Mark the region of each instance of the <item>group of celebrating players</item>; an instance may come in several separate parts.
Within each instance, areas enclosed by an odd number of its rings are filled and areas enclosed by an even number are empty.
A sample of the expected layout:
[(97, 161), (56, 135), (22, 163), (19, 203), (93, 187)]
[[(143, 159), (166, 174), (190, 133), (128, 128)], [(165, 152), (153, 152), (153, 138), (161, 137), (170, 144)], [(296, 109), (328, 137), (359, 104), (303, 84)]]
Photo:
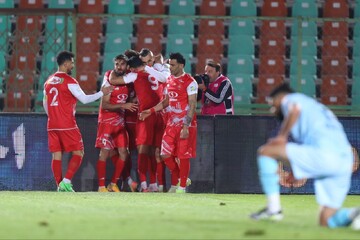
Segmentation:
[[(86, 103), (102, 98), (99, 109), (97, 136), (95, 146), (100, 149), (99, 159), (96, 166), (98, 175), (99, 192), (119, 192), (118, 181), (121, 177), (128, 184), (130, 191), (151, 192), (166, 192), (165, 171), (166, 165), (170, 171), (171, 177), (171, 186), (168, 192), (185, 193), (187, 187), (191, 182), (189, 178), (190, 164), (190, 158), (195, 157), (197, 129), (196, 122), (196, 107), (198, 88), (196, 81), (188, 74), (184, 72), (185, 58), (179, 53), (170, 54), (169, 60), (165, 64), (161, 54), (156, 56), (148, 49), (143, 49), (139, 52), (128, 50), (114, 58), (114, 69), (107, 71), (104, 75), (101, 91), (91, 95), (86, 95), (81, 89), (77, 81), (70, 76), (74, 65), (74, 54), (64, 51), (57, 55), (58, 71), (49, 77), (44, 86), (44, 107), (48, 115), (49, 150), (52, 154), (52, 169), (59, 191), (73, 191), (71, 180), (74, 174), (80, 165), (83, 157), (83, 145), (81, 135), (76, 123), (74, 114), (77, 100)], [(130, 176), (132, 166), (129, 152), (136, 149), (138, 154), (137, 171), (140, 182), (139, 186)], [(66, 175), (62, 179), (61, 160), (63, 151), (72, 152)], [(106, 170), (106, 160), (110, 157), (114, 165), (114, 171), (110, 183), (105, 186)], [(149, 176), (149, 186), (147, 180)]]

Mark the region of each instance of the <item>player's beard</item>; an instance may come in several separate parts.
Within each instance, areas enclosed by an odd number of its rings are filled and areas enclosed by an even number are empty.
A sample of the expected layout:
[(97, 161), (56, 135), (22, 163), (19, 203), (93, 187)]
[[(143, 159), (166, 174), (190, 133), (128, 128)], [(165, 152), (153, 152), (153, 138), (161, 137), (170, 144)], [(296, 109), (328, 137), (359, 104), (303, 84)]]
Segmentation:
[(70, 75), (72, 74), (72, 69), (71, 69), (67, 71), (67, 74)]
[(114, 72), (116, 76), (116, 77), (123, 76), (125, 73), (125, 71), (114, 71)]

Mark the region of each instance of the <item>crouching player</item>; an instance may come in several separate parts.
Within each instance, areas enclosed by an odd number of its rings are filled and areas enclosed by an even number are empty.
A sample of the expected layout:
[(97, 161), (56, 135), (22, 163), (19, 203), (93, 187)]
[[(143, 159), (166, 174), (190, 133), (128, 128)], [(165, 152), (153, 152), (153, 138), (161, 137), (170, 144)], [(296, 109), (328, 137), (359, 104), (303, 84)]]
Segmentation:
[[(360, 208), (341, 208), (350, 187), (353, 161), (352, 150), (342, 125), (335, 116), (326, 106), (303, 94), (293, 92), (288, 85), (283, 84), (273, 90), (270, 96), (273, 113), (283, 121), (278, 135), (259, 148), (257, 160), (258, 164), (260, 181), (264, 192), (267, 198), (267, 207), (251, 215), (254, 220), (266, 219), (281, 220), (283, 216), (280, 201), (280, 191), (278, 169), (278, 161), (291, 167), (294, 179), (314, 178), (316, 200), (320, 206), (319, 225), (331, 228), (343, 227), (351, 224), (354, 229), (360, 229)], [(290, 144), (287, 140), (290, 133), (295, 142)]]

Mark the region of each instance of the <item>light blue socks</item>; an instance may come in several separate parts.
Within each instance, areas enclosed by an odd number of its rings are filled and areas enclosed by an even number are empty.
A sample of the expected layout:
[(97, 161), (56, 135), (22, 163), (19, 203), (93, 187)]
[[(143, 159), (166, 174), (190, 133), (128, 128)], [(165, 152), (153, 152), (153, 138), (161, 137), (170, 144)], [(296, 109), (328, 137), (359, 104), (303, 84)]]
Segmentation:
[(267, 196), (280, 193), (279, 177), (278, 172), (278, 164), (276, 160), (270, 157), (266, 156), (259, 155), (257, 158), (257, 162), (258, 164), (260, 181), (262, 186), (263, 191)]
[(350, 214), (351, 214), (354, 209), (342, 208), (343, 209), (339, 209), (333, 216), (329, 218), (327, 223), (329, 228), (334, 228), (348, 226), (351, 222)]

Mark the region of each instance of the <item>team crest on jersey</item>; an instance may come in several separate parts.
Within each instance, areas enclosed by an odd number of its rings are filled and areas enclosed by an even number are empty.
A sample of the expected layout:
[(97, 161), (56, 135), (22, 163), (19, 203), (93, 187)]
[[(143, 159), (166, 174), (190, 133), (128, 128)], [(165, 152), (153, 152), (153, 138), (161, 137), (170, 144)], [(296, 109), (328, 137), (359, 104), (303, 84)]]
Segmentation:
[(58, 84), (59, 84), (63, 83), (64, 79), (65, 78), (60, 78), (55, 76), (49, 79), (49, 84), (55, 84), (53, 85)]
[(193, 91), (197, 90), (196, 89), (196, 87), (194, 86), (190, 86), (190, 90)]

